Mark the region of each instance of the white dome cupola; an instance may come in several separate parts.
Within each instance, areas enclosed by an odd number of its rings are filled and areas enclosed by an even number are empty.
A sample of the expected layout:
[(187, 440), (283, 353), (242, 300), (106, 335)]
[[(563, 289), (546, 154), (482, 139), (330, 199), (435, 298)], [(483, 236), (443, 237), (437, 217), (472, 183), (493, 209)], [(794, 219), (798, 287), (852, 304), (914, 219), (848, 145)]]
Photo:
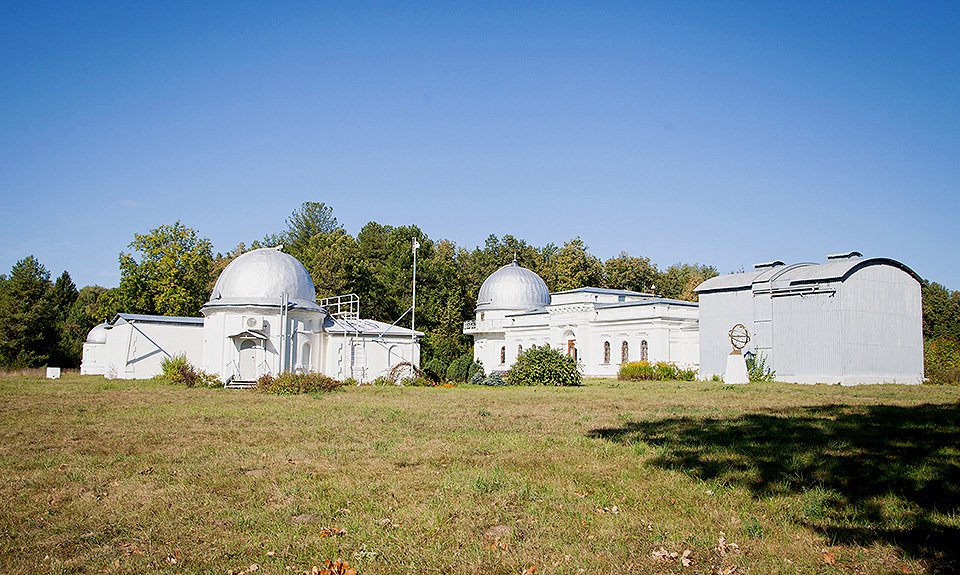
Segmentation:
[(229, 263), (220, 275), (211, 294), (210, 301), (203, 307), (262, 305), (279, 306), (282, 295), (287, 294), (290, 303), (297, 307), (311, 309), (317, 309), (314, 284), (308, 271), (302, 263), (291, 255), (284, 253), (278, 247), (252, 250), (239, 256)]
[(107, 331), (108, 325), (105, 321), (91, 329), (86, 337), (85, 342), (93, 344), (105, 344), (107, 340)]
[(477, 312), (494, 311), (531, 311), (545, 308), (550, 302), (550, 293), (543, 279), (533, 271), (520, 266), (515, 258), (511, 263), (500, 268), (488, 277), (483, 283), (480, 289), (477, 302)]

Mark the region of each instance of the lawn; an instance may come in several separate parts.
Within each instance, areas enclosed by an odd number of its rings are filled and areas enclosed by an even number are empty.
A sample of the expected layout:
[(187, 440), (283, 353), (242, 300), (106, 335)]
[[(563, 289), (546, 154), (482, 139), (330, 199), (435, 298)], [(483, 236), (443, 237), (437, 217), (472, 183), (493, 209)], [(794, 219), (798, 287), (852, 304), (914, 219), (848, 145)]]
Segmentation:
[(26, 377), (0, 378), (0, 571), (4, 573), (305, 573), (325, 560), (342, 559), (364, 574), (389, 573), (573, 573), (948, 573), (960, 567), (960, 388), (932, 386), (804, 386), (783, 384), (641, 383), (595, 380), (580, 388), (350, 388), (318, 396), (275, 397), (247, 391), (185, 389), (152, 382), (111, 381), (74, 375), (55, 382)]

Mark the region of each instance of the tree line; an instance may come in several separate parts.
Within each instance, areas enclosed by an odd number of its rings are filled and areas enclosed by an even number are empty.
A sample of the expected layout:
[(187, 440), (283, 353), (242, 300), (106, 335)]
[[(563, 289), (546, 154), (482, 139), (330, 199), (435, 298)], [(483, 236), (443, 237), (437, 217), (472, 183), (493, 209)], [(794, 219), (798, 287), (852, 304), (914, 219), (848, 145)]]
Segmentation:
[[(443, 366), (469, 351), (472, 341), (462, 333), (463, 321), (473, 318), (479, 286), (493, 272), (516, 257), (520, 264), (538, 273), (552, 292), (586, 286), (603, 287), (655, 293), (664, 297), (696, 301), (695, 286), (718, 273), (712, 265), (678, 263), (661, 269), (648, 258), (623, 252), (604, 261), (592, 254), (579, 236), (559, 245), (536, 246), (512, 235), (490, 235), (482, 245), (469, 250), (445, 239), (431, 239), (416, 225), (392, 226), (369, 221), (354, 237), (338, 221), (331, 207), (319, 202), (305, 202), (286, 219), (284, 230), (216, 254), (209, 239), (178, 221), (137, 235), (119, 256), (120, 284), (115, 289), (89, 285), (78, 290), (66, 271), (53, 282), (48, 271), (32, 255), (16, 263), (8, 276), (0, 276), (0, 317), (5, 328), (0, 334), (0, 367), (11, 368), (51, 365), (77, 367), (85, 334), (98, 323), (111, 320), (118, 312), (189, 316), (198, 316), (219, 274), (231, 260), (252, 248), (278, 246), (304, 263), (314, 281), (318, 298), (349, 293), (360, 295), (362, 316), (392, 324), (411, 306), (413, 239), (419, 240), (417, 328), (426, 334), (422, 342), (422, 360)], [(952, 292), (937, 283), (924, 283), (924, 337), (950, 337), (960, 342), (960, 292)]]

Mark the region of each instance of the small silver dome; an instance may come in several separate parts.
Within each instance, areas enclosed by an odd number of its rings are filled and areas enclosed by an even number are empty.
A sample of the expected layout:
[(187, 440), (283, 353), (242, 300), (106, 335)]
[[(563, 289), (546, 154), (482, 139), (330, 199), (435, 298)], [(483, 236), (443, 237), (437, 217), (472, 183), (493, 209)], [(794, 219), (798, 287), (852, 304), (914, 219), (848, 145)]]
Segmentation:
[(239, 256), (229, 263), (220, 275), (213, 289), (210, 300), (205, 306), (279, 305), (282, 293), (286, 293), (291, 303), (302, 308), (317, 308), (314, 284), (307, 270), (301, 262), (292, 256), (282, 252), (277, 248), (263, 248), (247, 252)]
[(86, 343), (99, 344), (105, 344), (107, 340), (107, 323), (101, 323), (90, 330), (86, 338)]
[(480, 289), (477, 302), (477, 311), (501, 310), (524, 311), (542, 309), (550, 303), (550, 293), (543, 279), (534, 272), (521, 266), (515, 261), (500, 268), (488, 277), (483, 283)]

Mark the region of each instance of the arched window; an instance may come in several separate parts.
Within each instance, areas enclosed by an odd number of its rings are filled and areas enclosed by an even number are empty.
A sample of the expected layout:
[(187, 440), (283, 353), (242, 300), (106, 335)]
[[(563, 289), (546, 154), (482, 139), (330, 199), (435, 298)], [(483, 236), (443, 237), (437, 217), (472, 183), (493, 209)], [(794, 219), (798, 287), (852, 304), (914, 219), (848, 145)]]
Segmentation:
[(506, 361), (506, 347), (502, 346), (500, 350), (500, 365), (504, 365)]
[(646, 340), (641, 340), (641, 351), (640, 353), (641, 357), (641, 361), (649, 361), (648, 350), (648, 344)]
[(629, 360), (629, 344), (627, 341), (623, 341), (621, 345), (621, 363), (627, 363)]
[(610, 342), (606, 340), (603, 344), (603, 364), (610, 364), (611, 349)]
[(518, 352), (518, 357), (523, 351), (523, 347), (521, 343), (519, 346), (518, 344), (518, 349), (517, 354)]

